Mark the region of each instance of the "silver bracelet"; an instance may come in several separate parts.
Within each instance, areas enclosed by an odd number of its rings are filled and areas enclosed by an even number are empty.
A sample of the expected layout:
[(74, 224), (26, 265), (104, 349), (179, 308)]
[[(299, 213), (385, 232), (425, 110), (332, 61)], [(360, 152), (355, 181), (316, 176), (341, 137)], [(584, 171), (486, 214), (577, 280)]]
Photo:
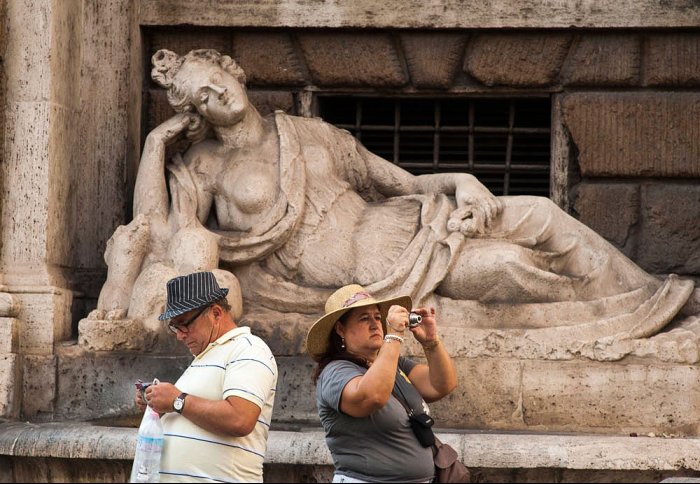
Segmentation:
[(404, 342), (404, 338), (400, 336), (391, 334), (388, 334), (384, 336), (384, 342), (394, 340), (400, 342), (398, 343), (402, 343)]

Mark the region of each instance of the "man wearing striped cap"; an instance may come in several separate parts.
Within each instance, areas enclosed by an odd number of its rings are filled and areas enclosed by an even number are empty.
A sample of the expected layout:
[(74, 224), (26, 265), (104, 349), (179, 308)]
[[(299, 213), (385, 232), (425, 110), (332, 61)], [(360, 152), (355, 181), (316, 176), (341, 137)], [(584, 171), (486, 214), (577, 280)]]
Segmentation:
[(167, 284), (167, 306), (158, 319), (166, 322), (177, 339), (185, 344), (195, 359), (175, 384), (160, 382), (147, 388), (144, 402), (137, 391), (136, 402), (143, 411), (146, 403), (162, 415), (165, 441), (161, 462), (161, 482), (262, 482), (263, 465), (278, 373), (274, 357), (268, 346), (247, 327), (238, 327), (230, 313), (230, 306), (226, 298), (229, 289), (219, 287), (212, 272), (200, 272), (170, 279)]

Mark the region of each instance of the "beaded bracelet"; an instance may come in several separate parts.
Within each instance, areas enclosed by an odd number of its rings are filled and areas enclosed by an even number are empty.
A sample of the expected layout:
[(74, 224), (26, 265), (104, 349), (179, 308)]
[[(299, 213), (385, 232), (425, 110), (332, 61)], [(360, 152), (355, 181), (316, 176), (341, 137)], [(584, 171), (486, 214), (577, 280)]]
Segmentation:
[(391, 334), (388, 334), (384, 336), (384, 341), (393, 341), (391, 340), (398, 341), (399, 343), (403, 343), (404, 342), (404, 338), (400, 336)]

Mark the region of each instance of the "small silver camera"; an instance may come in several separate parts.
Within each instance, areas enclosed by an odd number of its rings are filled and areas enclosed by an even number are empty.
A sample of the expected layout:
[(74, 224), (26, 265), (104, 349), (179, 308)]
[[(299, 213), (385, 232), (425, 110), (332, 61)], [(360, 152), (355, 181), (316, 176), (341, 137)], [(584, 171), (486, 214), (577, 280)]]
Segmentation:
[(415, 327), (421, 324), (422, 322), (422, 316), (419, 314), (414, 312), (410, 312), (409, 315), (408, 327), (411, 328)]

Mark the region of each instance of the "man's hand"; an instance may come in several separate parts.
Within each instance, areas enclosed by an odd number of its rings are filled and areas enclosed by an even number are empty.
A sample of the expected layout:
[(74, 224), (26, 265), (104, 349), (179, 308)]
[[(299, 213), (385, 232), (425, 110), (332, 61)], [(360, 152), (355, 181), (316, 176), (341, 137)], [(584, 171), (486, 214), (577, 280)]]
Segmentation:
[(147, 404), (154, 410), (160, 414), (162, 414), (174, 411), (173, 404), (174, 400), (182, 393), (177, 387), (170, 383), (164, 382), (159, 382), (148, 387), (145, 392)]

